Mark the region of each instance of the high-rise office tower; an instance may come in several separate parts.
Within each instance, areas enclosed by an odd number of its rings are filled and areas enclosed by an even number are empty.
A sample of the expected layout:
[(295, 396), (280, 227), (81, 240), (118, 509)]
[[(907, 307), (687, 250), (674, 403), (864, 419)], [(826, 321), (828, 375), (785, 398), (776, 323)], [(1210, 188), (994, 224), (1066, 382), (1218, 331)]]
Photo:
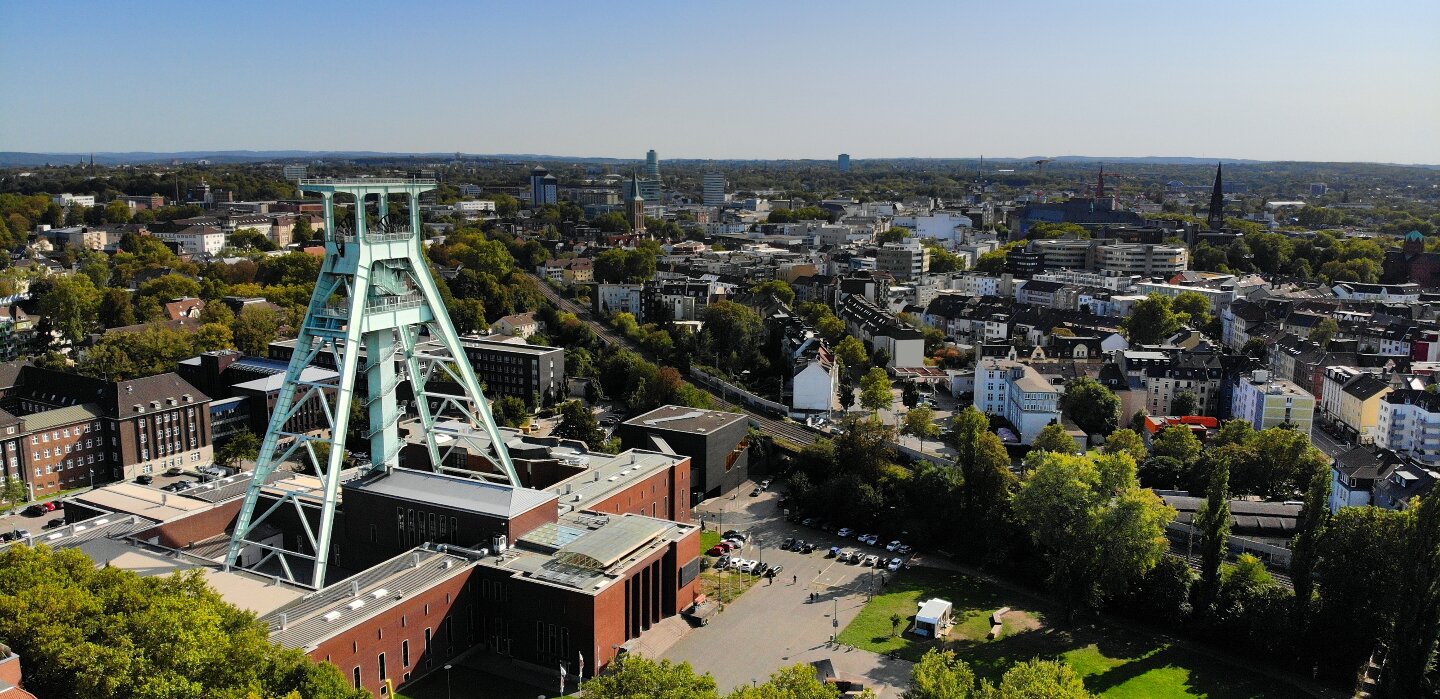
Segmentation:
[(703, 186), (703, 205), (708, 206), (722, 206), (725, 202), (726, 179), (722, 173), (711, 172), (704, 175)]
[(849, 172), (851, 164), (850, 161), (850, 155), (846, 153), (843, 153), (838, 155), (838, 168), (841, 173)]
[(542, 166), (538, 166), (533, 169), (530, 177), (531, 193), (531, 206), (537, 207), (547, 204), (558, 204), (558, 194), (557, 179)]
[(646, 153), (646, 163), (645, 170), (648, 178), (654, 180), (660, 180), (660, 173), (658, 155), (653, 148)]

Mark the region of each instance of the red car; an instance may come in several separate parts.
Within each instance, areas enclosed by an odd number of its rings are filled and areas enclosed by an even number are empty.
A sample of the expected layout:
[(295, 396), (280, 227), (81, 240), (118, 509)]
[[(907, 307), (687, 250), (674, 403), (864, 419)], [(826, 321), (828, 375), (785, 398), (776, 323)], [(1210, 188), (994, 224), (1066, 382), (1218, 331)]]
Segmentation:
[(726, 553), (728, 549), (720, 545), (716, 545), (707, 551), (707, 555), (714, 556), (720, 556)]

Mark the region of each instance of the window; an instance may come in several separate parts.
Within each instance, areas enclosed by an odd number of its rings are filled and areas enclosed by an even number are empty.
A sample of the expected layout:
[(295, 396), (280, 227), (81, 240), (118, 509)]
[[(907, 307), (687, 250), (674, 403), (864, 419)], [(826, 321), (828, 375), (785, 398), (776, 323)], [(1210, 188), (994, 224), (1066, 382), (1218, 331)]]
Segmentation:
[(353, 670), (353, 679), (354, 685), (357, 689), (362, 687), (361, 676), (361, 669), (359, 666), (355, 666)]
[(378, 676), (381, 683), (385, 682), (386, 676), (386, 660), (384, 652), (383, 653), (378, 654)]
[(408, 640), (403, 640), (401, 645), (402, 657), (402, 667), (410, 667), (409, 643)]

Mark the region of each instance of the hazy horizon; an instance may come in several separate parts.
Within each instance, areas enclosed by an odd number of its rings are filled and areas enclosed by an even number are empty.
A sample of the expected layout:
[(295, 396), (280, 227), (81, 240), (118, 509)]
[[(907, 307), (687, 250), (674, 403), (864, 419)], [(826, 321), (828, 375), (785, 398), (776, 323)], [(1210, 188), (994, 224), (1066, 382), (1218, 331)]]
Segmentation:
[(0, 4), (1, 151), (45, 153), (279, 150), (553, 155), (558, 158), (641, 158), (651, 147), (670, 160), (830, 160), (843, 151), (858, 160), (909, 158), (1146, 157), (1430, 165), (1440, 163), (1440, 3), (1409, 0), (1363, 5), (1338, 2), (1213, 3), (1196, 7), (1145, 2), (889, 3), (698, 4), (645, 2), (532, 6), (431, 2), (405, 8), (364, 0), (336, 9), (266, 1), (227, 7), (144, 1), (119, 12), (101, 2)]

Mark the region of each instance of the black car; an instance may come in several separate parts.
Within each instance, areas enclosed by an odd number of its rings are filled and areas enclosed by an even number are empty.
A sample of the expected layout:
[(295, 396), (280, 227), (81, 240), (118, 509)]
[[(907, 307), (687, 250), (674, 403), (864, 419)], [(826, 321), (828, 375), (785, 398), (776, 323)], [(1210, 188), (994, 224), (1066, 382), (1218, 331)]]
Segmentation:
[(780, 547), (783, 550), (790, 550), (795, 543), (795, 539), (792, 537), (787, 537), (782, 543)]
[(768, 568), (765, 573), (766, 576), (772, 578), (776, 576), (783, 571), (783, 565), (777, 564)]
[(804, 545), (802, 552), (806, 554), (812, 553), (816, 548), (816, 544), (807, 541)]
[(143, 485), (150, 485), (154, 480), (153, 476), (147, 474), (143, 474), (135, 477), (135, 483)]
[(42, 504), (37, 503), (29, 506), (24, 510), (24, 514), (31, 516), (40, 516), (46, 514), (49, 510)]
[(756, 565), (752, 572), (753, 575), (764, 575), (770, 568), (769, 564), (762, 563)]

